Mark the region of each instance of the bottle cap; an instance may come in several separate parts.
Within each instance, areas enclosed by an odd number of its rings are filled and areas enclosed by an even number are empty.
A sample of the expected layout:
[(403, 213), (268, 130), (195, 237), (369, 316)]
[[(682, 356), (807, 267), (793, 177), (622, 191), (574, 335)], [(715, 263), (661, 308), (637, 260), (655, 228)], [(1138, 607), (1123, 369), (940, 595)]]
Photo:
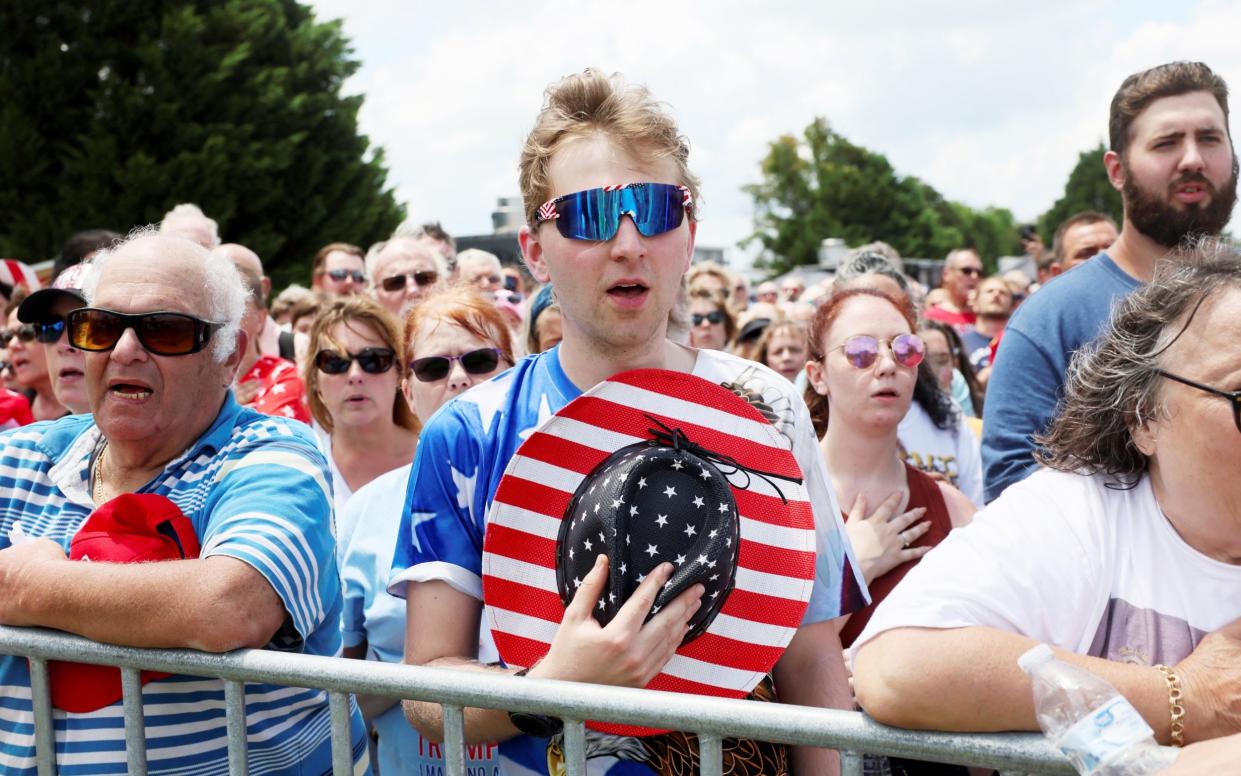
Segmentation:
[(1047, 644), (1039, 644), (1029, 650), (1018, 658), (1018, 665), (1025, 673), (1030, 674), (1033, 670), (1055, 658), (1053, 651)]

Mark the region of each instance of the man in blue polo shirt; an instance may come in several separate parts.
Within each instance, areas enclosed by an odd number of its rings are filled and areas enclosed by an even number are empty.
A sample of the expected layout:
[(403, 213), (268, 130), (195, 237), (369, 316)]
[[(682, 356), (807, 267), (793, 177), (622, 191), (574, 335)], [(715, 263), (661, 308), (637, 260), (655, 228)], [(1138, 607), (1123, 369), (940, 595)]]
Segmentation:
[[(84, 352), (88, 397), (94, 413), (28, 426), (0, 437), (0, 624), (57, 628), (107, 643), (156, 648), (185, 647), (218, 653), (247, 646), (321, 655), (338, 655), (341, 594), (333, 549), (330, 479), (307, 426), (240, 407), (228, 391), (247, 339), (238, 328), (246, 294), (232, 263), (211, 260), (207, 251), (180, 237), (149, 234), (136, 237), (103, 257), (83, 290), (91, 305), (69, 313), (67, 337)], [(223, 683), (175, 675), (143, 686), (149, 770), (153, 773), (227, 773)], [(131, 564), (67, 560), (66, 553), (83, 520), (99, 505), (130, 492), (165, 496), (189, 519), (202, 550), (198, 558)], [(325, 773), (331, 769), (329, 711), (325, 692), (254, 684), (245, 687), (251, 774)], [(124, 722), (117, 702), (92, 712), (55, 712), (57, 761), (61, 773), (126, 773)], [(35, 774), (29, 675), (25, 659), (6, 657), (0, 659), (0, 772)], [(354, 711), (352, 745), (356, 773), (368, 770), (360, 716)]]
[(1007, 326), (992, 369), (984, 411), (982, 447), (986, 502), (996, 499), (1004, 489), (1035, 470), (1033, 436), (1044, 431), (1056, 410), (1070, 359), (1079, 348), (1095, 339), (1108, 321), (1113, 303), (1151, 278), (1155, 263), (1188, 236), (1217, 234), (1228, 223), (1236, 197), (1237, 165), (1229, 133), (1227, 84), (1202, 63), (1175, 62), (1129, 76), (1112, 99), (1109, 124), (1110, 147), (1104, 159), (1111, 184), (1123, 194), (1124, 218), (1120, 235), (1108, 250), (1049, 283), (1020, 307)]

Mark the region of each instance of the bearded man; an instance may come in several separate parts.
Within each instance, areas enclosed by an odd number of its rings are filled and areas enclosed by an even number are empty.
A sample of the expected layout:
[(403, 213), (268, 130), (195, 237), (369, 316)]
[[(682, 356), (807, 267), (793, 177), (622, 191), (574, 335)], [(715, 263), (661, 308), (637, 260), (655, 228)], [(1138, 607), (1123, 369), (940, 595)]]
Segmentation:
[(1121, 233), (1111, 247), (1050, 284), (1023, 304), (1010, 321), (993, 365), (985, 408), (982, 447), (986, 501), (1035, 470), (1033, 435), (1046, 430), (1062, 392), (1067, 365), (1074, 352), (1097, 337), (1106, 324), (1114, 302), (1150, 281), (1156, 261), (1188, 238), (1218, 234), (1228, 222), (1236, 198), (1237, 166), (1229, 130), (1226, 82), (1203, 63), (1174, 62), (1127, 77), (1112, 100), (1109, 125), (1110, 149), (1103, 158), (1111, 184), (1123, 194), (1124, 214)]

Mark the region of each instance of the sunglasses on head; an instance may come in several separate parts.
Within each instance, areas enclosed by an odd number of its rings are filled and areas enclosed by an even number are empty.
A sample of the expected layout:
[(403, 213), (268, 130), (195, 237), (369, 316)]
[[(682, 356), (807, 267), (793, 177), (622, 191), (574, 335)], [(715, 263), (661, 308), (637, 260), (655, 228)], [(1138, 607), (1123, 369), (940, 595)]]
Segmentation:
[(347, 353), (343, 355), (333, 350), (320, 350), (315, 357), (316, 367), (325, 374), (337, 375), (346, 373), (350, 368), (351, 363), (356, 360), (363, 371), (369, 374), (380, 374), (389, 371), (395, 363), (395, 353), (391, 348), (377, 347), (367, 347), (356, 353)]
[(156, 312), (128, 314), (100, 308), (87, 307), (71, 311), (67, 318), (70, 346), (87, 351), (105, 351), (114, 348), (127, 329), (133, 329), (141, 345), (152, 354), (166, 356), (187, 355), (201, 351), (208, 343), (212, 334), (223, 327), (222, 323), (206, 321), (187, 314), (172, 312)]
[(399, 274), (386, 277), (380, 281), (380, 287), (387, 292), (395, 292), (403, 290), (406, 286), (408, 281), (412, 280), (418, 287), (425, 287), (435, 284), (439, 276), (437, 272), (429, 270), (411, 273)]
[(925, 351), (924, 342), (915, 334), (902, 334), (887, 340), (881, 340), (869, 335), (857, 335), (850, 337), (834, 349), (842, 349), (847, 361), (854, 367), (860, 369), (870, 368), (878, 360), (880, 344), (887, 344), (896, 363), (904, 367), (916, 367), (923, 361)]
[(35, 324), (22, 324), (14, 328), (0, 330), (0, 343), (8, 343), (14, 336), (22, 342), (27, 343), (34, 341), (37, 335)]
[(718, 310), (704, 314), (700, 313), (693, 313), (691, 317), (693, 326), (700, 326), (705, 320), (711, 324), (721, 324), (725, 319), (724, 313)]
[(463, 368), (468, 374), (486, 374), (496, 369), (500, 359), (500, 352), (494, 348), (484, 348), (468, 352), (461, 355), (445, 356), (428, 356), (412, 360), (409, 366), (415, 377), (422, 382), (435, 382), (448, 377), (453, 361), (460, 361)]
[(692, 210), (692, 198), (688, 188), (680, 185), (656, 183), (632, 183), (592, 189), (567, 194), (544, 203), (536, 213), (536, 225), (554, 220), (561, 235), (569, 239), (596, 241), (610, 241), (617, 233), (622, 215), (629, 215), (642, 236), (651, 237), (673, 230), (680, 226), (687, 210)]
[(354, 283), (361, 284), (366, 280), (364, 272), (359, 270), (335, 269), (325, 272), (331, 279), (337, 282), (343, 282), (347, 279), (352, 279)]

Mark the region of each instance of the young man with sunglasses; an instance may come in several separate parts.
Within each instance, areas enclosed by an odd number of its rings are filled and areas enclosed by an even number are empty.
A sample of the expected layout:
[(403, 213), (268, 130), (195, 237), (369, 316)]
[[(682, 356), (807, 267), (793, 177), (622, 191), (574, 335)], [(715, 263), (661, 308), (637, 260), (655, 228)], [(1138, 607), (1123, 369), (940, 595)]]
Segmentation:
[[(86, 386), (93, 415), (77, 415), (0, 436), (0, 465), (6, 472), (6, 494), (0, 512), (0, 624), (56, 628), (102, 642), (139, 647), (186, 648), (218, 652), (249, 646), (328, 656), (339, 654), (341, 593), (335, 559), (327, 465), (306, 425), (239, 407), (229, 389), (247, 340), (239, 328), (245, 293), (234, 268), (183, 237), (143, 233), (100, 258), (82, 293), (91, 304), (67, 314), (67, 340), (85, 355)], [(99, 506), (132, 492), (164, 497), (190, 520), (202, 550), (198, 558), (152, 563), (91, 563), (68, 560), (69, 544), (85, 520)], [(221, 716), (203, 716), (203, 709), (224, 707), (223, 682), (172, 676), (145, 690), (147, 755), (151, 772), (223, 772), (228, 766), (227, 729)], [(286, 774), (329, 771), (332, 763), (327, 694), (311, 690), (247, 684), (249, 752), (253, 772)], [(125, 730), (119, 702), (90, 711), (57, 712), (77, 734), (56, 740), (56, 757), (96, 773), (126, 773)], [(0, 720), (0, 771), (34, 769), (29, 672), (24, 658), (0, 657), (0, 694), (11, 700)], [(355, 711), (352, 742), (356, 770), (366, 770), (364, 730)]]
[[(688, 143), (645, 88), (589, 70), (553, 85), (520, 158), (520, 179), (528, 221), (518, 234), (526, 264), (538, 282), (553, 282), (563, 321), (562, 343), (448, 402), (424, 427), (412, 471), (389, 591), (407, 599), (406, 662), (482, 671), (513, 671), (485, 665), (496, 659), (490, 633), (482, 622), (481, 556), (488, 508), (510, 457), (538, 424), (589, 388), (623, 370), (653, 368), (690, 372), (778, 409), (785, 416), (776, 427), (789, 438), (813, 501), (820, 542), (815, 589), (805, 620), (775, 668), (775, 686), (783, 702), (847, 708), (851, 701), (833, 618), (865, 603), (860, 580), (846, 568), (847, 542), (804, 404), (789, 383), (768, 369), (721, 352), (690, 349), (667, 338), (667, 322), (693, 255), (698, 182), (688, 168)], [(643, 687), (662, 669), (684, 634), (687, 621), (700, 604), (701, 586), (692, 587), (643, 623), (640, 598), (653, 594), (672, 572), (663, 567), (648, 578), (621, 611), (635, 611), (602, 628), (592, 619), (564, 619), (544, 660), (529, 668), (528, 676)], [(546, 773), (558, 750), (533, 733), (540, 727), (501, 711), (468, 709), (464, 718), (467, 741), (500, 743), (500, 759), (523, 773)], [(438, 704), (406, 702), (406, 714), (423, 735), (438, 739), (443, 730)], [(802, 748), (793, 754), (800, 773), (830, 773), (836, 768), (835, 753)], [(581, 587), (598, 595), (605, 567), (596, 566)], [(609, 756), (587, 760), (592, 772), (606, 772), (616, 761)], [(602, 735), (596, 751), (621, 751)], [(627, 759), (617, 770), (636, 766)]]
[(408, 237), (397, 237), (388, 241), (381, 250), (372, 257), (367, 266), (368, 273), (372, 280), (371, 292), (374, 298), (399, 321), (403, 321), (408, 310), (436, 288), (442, 279), (447, 278), (448, 273), (445, 258), (425, 240)]
[(923, 314), (925, 318), (952, 325), (960, 333), (970, 329), (974, 326), (976, 318), (972, 305), (971, 297), (981, 281), (984, 271), (982, 261), (977, 252), (972, 247), (951, 251), (945, 260), (941, 286), (947, 293), (948, 298), (939, 304), (928, 307)]
[(367, 276), (365, 270), (365, 255), (361, 248), (347, 243), (331, 243), (320, 249), (313, 259), (311, 288), (332, 296), (337, 296), (363, 293), (367, 286)]

